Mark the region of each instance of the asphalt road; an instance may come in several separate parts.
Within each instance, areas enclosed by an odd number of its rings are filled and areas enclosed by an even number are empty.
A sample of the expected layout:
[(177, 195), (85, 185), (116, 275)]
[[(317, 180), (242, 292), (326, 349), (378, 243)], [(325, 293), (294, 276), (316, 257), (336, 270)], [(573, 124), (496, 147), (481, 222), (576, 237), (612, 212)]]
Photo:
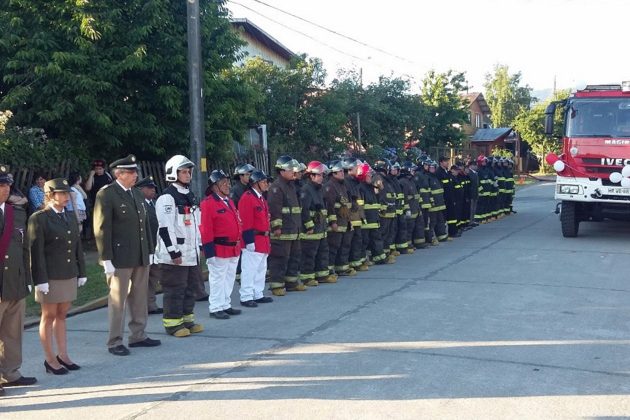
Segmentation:
[(131, 357), (115, 357), (106, 352), (106, 312), (105, 308), (68, 319), (70, 354), (84, 369), (61, 378), (45, 374), (36, 328), (25, 331), (23, 374), (38, 376), (38, 386), (7, 389), (7, 397), (0, 399), (1, 419), (83, 419), (230, 418), (319, 419), (396, 418), (610, 418), (630, 416), (630, 367), (629, 348), (630, 266), (629, 225), (613, 222), (582, 224), (579, 238), (563, 239), (554, 207), (552, 184), (542, 184), (520, 189), (515, 205), (518, 214), (468, 231), (460, 239), (401, 258), (394, 266), (378, 266), (361, 275), (289, 295), (226, 321), (209, 319), (206, 303), (198, 303), (195, 312), (206, 328), (202, 334), (180, 339), (164, 335), (159, 316), (150, 317), (149, 336), (164, 340), (161, 348), (133, 349)]

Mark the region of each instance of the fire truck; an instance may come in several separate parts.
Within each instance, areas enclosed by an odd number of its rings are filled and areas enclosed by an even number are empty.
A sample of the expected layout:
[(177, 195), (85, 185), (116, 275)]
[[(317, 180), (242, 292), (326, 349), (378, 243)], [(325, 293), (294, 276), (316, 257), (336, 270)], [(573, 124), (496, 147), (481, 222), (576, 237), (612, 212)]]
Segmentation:
[(554, 132), (554, 116), (556, 109), (560, 107), (563, 116), (562, 151), (560, 155), (552, 153), (546, 156), (546, 161), (552, 165), (557, 173), (555, 193), (555, 199), (559, 200), (561, 228), (564, 237), (577, 237), (580, 221), (601, 221), (606, 218), (626, 220), (630, 218), (630, 81), (617, 85), (590, 85), (583, 89), (577, 91), (564, 101), (552, 102), (545, 110), (545, 133), (552, 136)]

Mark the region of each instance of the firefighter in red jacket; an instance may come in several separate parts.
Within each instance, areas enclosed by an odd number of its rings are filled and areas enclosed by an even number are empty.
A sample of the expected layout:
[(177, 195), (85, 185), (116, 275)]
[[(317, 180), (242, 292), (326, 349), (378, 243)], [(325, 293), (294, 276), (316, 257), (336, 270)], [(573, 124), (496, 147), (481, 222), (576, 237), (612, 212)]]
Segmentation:
[(201, 202), (201, 220), (200, 229), (202, 244), (209, 271), (209, 283), (210, 291), (209, 304), (210, 316), (219, 319), (228, 319), (232, 315), (239, 315), (241, 311), (231, 307), (231, 295), (235, 280), (237, 266), (241, 250), (241, 224), (237, 210), (233, 202), (229, 197), (230, 187), (229, 177), (221, 170), (213, 170), (209, 177), (208, 183), (212, 193)]
[(263, 194), (269, 189), (268, 176), (260, 170), (254, 170), (249, 179), (250, 188), (240, 197), (239, 208), (239, 213), (242, 223), (242, 232), (243, 246), (241, 258), (241, 269), (240, 302), (243, 307), (257, 307), (257, 303), (268, 303), (274, 300), (270, 297), (264, 297), (263, 292), (265, 285), (265, 276), (267, 269), (267, 258), (271, 250), (270, 237), (270, 216), (267, 201)]

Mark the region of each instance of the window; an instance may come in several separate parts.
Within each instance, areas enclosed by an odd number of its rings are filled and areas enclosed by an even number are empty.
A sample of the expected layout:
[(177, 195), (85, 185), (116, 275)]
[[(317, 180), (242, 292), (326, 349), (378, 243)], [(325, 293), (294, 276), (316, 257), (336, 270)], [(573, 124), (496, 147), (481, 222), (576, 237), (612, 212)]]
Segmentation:
[(477, 128), (481, 128), (482, 124), (481, 114), (477, 113), (475, 113), (475, 127)]

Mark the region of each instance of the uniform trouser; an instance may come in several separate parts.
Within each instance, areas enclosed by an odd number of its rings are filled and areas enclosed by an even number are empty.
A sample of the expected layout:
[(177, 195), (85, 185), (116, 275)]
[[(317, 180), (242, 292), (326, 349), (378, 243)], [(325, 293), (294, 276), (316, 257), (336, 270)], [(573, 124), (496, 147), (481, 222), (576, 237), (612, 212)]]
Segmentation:
[(411, 242), (414, 247), (419, 247), (426, 243), (425, 234), (425, 226), (424, 221), (423, 214), (420, 214), (416, 217), (408, 220), (408, 231), (412, 233), (409, 238)]
[(299, 278), (303, 281), (307, 281), (327, 277), (329, 273), (328, 261), (329, 255), (328, 243), (326, 238), (313, 240), (311, 239), (301, 239), (301, 272)]
[(376, 263), (380, 261), (383, 261), (386, 257), (383, 247), (383, 242), (380, 229), (379, 228), (367, 229), (363, 228), (361, 232), (362, 233), (363, 241), (367, 248), (370, 252), (370, 257), (372, 261)]
[(471, 223), (476, 222), (477, 218), (477, 212), (478, 198), (474, 198), (476, 199), (470, 199), (470, 214), (469, 218)]
[(328, 235), (329, 257), (329, 267), (333, 267), (336, 272), (341, 272), (349, 270), (350, 267), (348, 262), (353, 232), (351, 230), (346, 232), (329, 232)]
[(349, 263), (351, 267), (356, 268), (362, 265), (365, 261), (366, 254), (364, 250), (363, 241), (362, 228), (359, 226), (355, 226), (353, 229), (353, 233), (351, 242), (350, 246)]
[(444, 217), (444, 210), (434, 211), (430, 213), (430, 230), (434, 233), (436, 238), (440, 241), (446, 240), (448, 236), (446, 228), (446, 223)]
[(405, 214), (397, 215), (396, 219), (397, 231), (396, 230), (395, 244), (397, 249), (405, 249), (408, 247), (409, 235), (407, 229), (407, 218)]
[(458, 215), (458, 211), (454, 202), (447, 206), (446, 213), (446, 221), (448, 228), (448, 235), (453, 236), (457, 233), (458, 229), (458, 222), (459, 220)]
[(216, 257), (208, 264), (209, 274), (209, 286), (210, 290), (209, 297), (209, 309), (210, 313), (222, 311), (231, 308), (231, 296), (233, 289), (239, 256), (223, 258)]
[(107, 276), (107, 283), (110, 289), (108, 300), (109, 338), (107, 344), (110, 348), (123, 344), (125, 313), (127, 307), (131, 318), (128, 325), (131, 335), (128, 340), (130, 344), (142, 341), (147, 338), (145, 331), (148, 316), (147, 303), (147, 297), (149, 270), (149, 266), (139, 266), (131, 268), (116, 268), (113, 274)]
[(424, 234), (425, 242), (427, 243), (431, 243), (434, 236), (434, 232), (431, 230), (430, 226), (430, 222), (431, 216), (429, 210), (429, 208), (423, 208), (422, 211), (422, 215), (424, 227)]
[(243, 249), (240, 260), (242, 269), (241, 274), (241, 280), (239, 293), (241, 302), (244, 302), (262, 298), (265, 284), (265, 279), (267, 268), (267, 262), (268, 254)]
[(397, 215), (392, 219), (391, 225), (390, 223), (388, 234), (389, 238), (388, 237), (390, 251), (395, 251), (397, 243), (396, 242), (398, 231), (399, 217), (401, 216)]
[(297, 241), (300, 245), (300, 252), (290, 252), (289, 259), (287, 265), (287, 276), (291, 278), (295, 277), (298, 278), (301, 271), (301, 262), (302, 256), (300, 240)]
[(270, 273), (270, 285), (272, 289), (277, 288), (284, 288), (286, 283), (298, 284), (298, 273), (289, 271), (289, 262), (291, 255), (300, 255), (300, 240), (287, 240), (271, 239), (271, 252), (268, 258), (268, 266)]
[(159, 286), (160, 280), (160, 271), (159, 264), (153, 264), (149, 266), (149, 274), (147, 296), (147, 302), (148, 312), (158, 310), (158, 306), (156, 302), (156, 293)]
[(380, 228), (379, 228), (381, 236), (383, 243), (383, 248), (386, 253), (391, 252), (391, 237), (390, 233), (391, 229), (391, 225), (394, 223), (395, 219), (393, 218), (382, 217), (380, 221)]
[(11, 382), (18, 379), (22, 376), (19, 370), (22, 363), (22, 337), (24, 325), (25, 307), (25, 298), (18, 300), (8, 300), (0, 301), (0, 386), (6, 382)]
[(485, 195), (480, 195), (477, 204), (476, 213), (475, 217), (477, 221), (482, 221), (487, 220), (490, 216), (489, 197)]
[(163, 323), (168, 333), (172, 333), (183, 327), (193, 326), (194, 322), (193, 312), (195, 303), (195, 295), (194, 288), (201, 275), (200, 267), (198, 265), (192, 266), (188, 266), (165, 264), (160, 264), (161, 280), (163, 291)]

